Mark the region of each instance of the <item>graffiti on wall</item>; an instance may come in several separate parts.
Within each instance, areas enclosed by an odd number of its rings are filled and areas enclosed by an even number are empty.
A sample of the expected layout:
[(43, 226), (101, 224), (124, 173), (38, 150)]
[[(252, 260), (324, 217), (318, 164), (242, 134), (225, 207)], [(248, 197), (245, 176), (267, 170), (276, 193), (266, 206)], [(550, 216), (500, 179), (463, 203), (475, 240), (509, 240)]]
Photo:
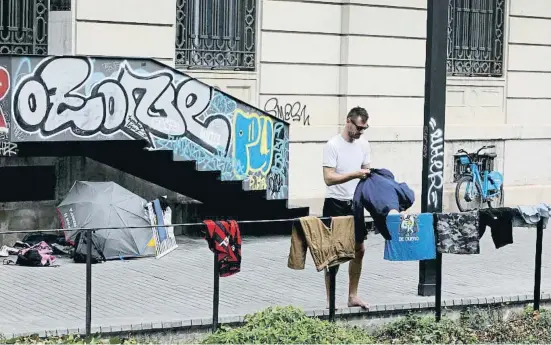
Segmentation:
[(264, 111), (265, 111), (273, 116), (288, 122), (297, 122), (304, 126), (310, 126), (310, 116), (307, 112), (306, 106), (297, 101), (293, 103), (281, 103), (276, 96), (267, 100), (264, 106)]
[(434, 207), (438, 207), (441, 200), (439, 200), (443, 186), (444, 152), (444, 144), (443, 131), (437, 124), (434, 118), (430, 118), (429, 124), (430, 128), (428, 134), (430, 140), (429, 153), (430, 160), (429, 161), (429, 174), (428, 176), (430, 183), (428, 190), (428, 199), (429, 205), (433, 205)]
[(0, 157), (5, 157), (16, 156), (18, 149), (17, 144), (13, 143), (9, 141), (9, 118), (6, 114), (4, 110), (6, 107), (6, 97), (10, 90), (10, 84), (9, 73), (5, 66), (0, 66)]
[(145, 140), (150, 144), (150, 150), (173, 150), (175, 160), (196, 160), (198, 170), (221, 170), (223, 180), (244, 180), (246, 188), (254, 190), (268, 189), (268, 198), (280, 199), (287, 198), (288, 126), (282, 122), (184, 74), (149, 60), (132, 60), (94, 59), (83, 57), (50, 57), (45, 59), (35, 58), (12, 58), (12, 75), (6, 77), (13, 87), (10, 111), (12, 122), (16, 128), (10, 131), (12, 141)]

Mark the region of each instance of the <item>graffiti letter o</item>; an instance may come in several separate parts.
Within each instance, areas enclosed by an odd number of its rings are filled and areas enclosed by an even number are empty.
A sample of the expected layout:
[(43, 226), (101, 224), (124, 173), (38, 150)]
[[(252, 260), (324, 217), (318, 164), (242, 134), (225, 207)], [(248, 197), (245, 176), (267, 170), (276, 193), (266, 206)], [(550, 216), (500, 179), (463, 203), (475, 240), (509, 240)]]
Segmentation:
[(105, 133), (112, 133), (116, 131), (121, 127), (125, 120), (126, 114), (128, 110), (128, 100), (125, 92), (119, 84), (113, 81), (106, 81), (97, 88), (97, 93), (103, 96), (105, 103), (105, 114), (104, 125)]
[(29, 80), (22, 85), (16, 94), (15, 116), (20, 125), (24, 129), (28, 129), (24, 127), (35, 127), (39, 125), (47, 115), (48, 107), (48, 97), (46, 88), (42, 84), (35, 80)]
[(195, 80), (191, 80), (184, 81), (184, 82), (178, 86), (177, 105), (181, 113), (183, 114), (186, 121), (191, 117), (200, 114), (206, 110), (210, 103), (211, 99), (211, 89), (207, 86)]

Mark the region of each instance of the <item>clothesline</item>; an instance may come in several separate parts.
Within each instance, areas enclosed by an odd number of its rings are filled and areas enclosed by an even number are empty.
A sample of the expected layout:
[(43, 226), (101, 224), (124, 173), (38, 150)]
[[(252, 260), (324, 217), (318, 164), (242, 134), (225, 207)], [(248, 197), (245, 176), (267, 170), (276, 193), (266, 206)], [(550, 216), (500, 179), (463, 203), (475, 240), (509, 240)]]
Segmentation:
[[(83, 228), (73, 228), (41, 229), (33, 230), (11, 231), (1, 232), (1, 234), (8, 234), (41, 233), (45, 233), (65, 231), (82, 231), (110, 229), (114, 230), (131, 229), (155, 228), (160, 227), (169, 227), (192, 226), (205, 226), (205, 223), (201, 222), (195, 222), (193, 223), (181, 223), (177, 224), (157, 225), (130, 226), (118, 227), (105, 227)], [(235, 221), (239, 224), (269, 223), (276, 222), (292, 222), (300, 220), (300, 218), (288, 218), (286, 219), (276, 219), (268, 220), (270, 219), (258, 220), (249, 220)], [(366, 220), (372, 221), (372, 217), (366, 216), (363, 218)], [(330, 219), (333, 217), (318, 217), (321, 220)], [(229, 220), (232, 217), (228, 217)]]

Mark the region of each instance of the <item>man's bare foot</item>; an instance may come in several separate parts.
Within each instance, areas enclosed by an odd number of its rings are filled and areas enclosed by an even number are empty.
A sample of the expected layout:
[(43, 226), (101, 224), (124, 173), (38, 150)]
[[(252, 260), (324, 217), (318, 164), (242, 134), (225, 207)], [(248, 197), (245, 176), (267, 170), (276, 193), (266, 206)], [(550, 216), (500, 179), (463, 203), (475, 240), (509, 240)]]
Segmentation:
[(369, 304), (368, 304), (362, 300), (357, 296), (353, 297), (349, 297), (348, 302), (348, 307), (360, 307), (363, 309), (369, 309)]

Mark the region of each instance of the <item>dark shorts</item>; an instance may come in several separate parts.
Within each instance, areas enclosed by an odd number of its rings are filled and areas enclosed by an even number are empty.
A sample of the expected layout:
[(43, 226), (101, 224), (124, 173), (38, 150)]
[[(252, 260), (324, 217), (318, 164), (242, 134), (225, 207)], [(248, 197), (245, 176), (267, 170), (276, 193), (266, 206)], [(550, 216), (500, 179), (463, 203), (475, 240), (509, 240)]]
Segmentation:
[[(322, 216), (325, 217), (352, 216), (353, 214), (352, 205), (352, 201), (344, 201), (332, 198), (325, 198), (323, 208), (323, 212)], [(364, 226), (355, 226), (355, 239), (356, 243), (363, 243), (367, 233), (366, 229), (364, 224)], [(322, 221), (329, 227), (330, 222), (329, 218)]]

